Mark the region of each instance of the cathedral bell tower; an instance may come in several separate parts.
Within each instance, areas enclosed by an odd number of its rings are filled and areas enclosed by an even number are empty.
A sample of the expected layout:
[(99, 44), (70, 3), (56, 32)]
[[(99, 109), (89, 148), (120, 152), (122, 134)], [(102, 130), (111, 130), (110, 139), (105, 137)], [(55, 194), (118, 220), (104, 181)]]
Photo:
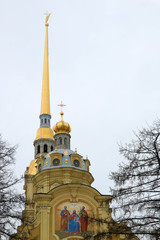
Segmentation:
[[(61, 107), (61, 120), (53, 126), (53, 131), (50, 127), (50, 121), (51, 117), (50, 110), (49, 81), (48, 46), (48, 19), (50, 15), (47, 15), (45, 25), (46, 29), (44, 57), (43, 77), (40, 122), (40, 127), (37, 132), (34, 142), (35, 152), (35, 158), (30, 162), (30, 166), (26, 168), (25, 175), (25, 182), (24, 186), (26, 202), (25, 203), (25, 208), (22, 214), (23, 218), (22, 224), (18, 227), (17, 232), (12, 239), (39, 240), (84, 240), (87, 236), (92, 238), (100, 233), (113, 231), (114, 225), (117, 229), (117, 224), (112, 220), (110, 204), (113, 196), (107, 195), (103, 195), (91, 185), (94, 179), (90, 171), (90, 162), (87, 156), (85, 159), (77, 150), (70, 149), (70, 137), (71, 128), (69, 124), (63, 120), (63, 107), (65, 106), (62, 102), (58, 105)], [(125, 235), (115, 233), (104, 239), (122, 240), (129, 239)], [(93, 219), (104, 219), (109, 223), (105, 224), (101, 224)], [(133, 238), (130, 240), (137, 240), (137, 238)]]
[(48, 15), (46, 19), (45, 25), (46, 29), (45, 36), (44, 58), (43, 72), (42, 91), (41, 103), (40, 122), (40, 127), (37, 131), (37, 133), (36, 137), (34, 141), (35, 153), (35, 158), (37, 158), (40, 154), (43, 156), (47, 154), (48, 152), (53, 151), (54, 147), (54, 140), (53, 135), (54, 135), (52, 130), (50, 127), (50, 121), (51, 117), (50, 110), (50, 100), (49, 81), (49, 68), (48, 49), (48, 27), (49, 25), (47, 21), (48, 21), (50, 15)]

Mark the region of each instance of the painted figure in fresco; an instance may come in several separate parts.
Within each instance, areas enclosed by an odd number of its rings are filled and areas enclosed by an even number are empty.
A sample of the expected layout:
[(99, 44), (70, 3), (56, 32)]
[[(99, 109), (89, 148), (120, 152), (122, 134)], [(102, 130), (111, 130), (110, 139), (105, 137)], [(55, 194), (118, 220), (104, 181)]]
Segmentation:
[(68, 233), (78, 233), (79, 231), (79, 216), (76, 212), (76, 210), (73, 210), (73, 212), (69, 217), (69, 228)]
[(61, 212), (60, 214), (61, 216), (61, 225), (60, 230), (64, 232), (68, 232), (68, 218), (70, 214), (71, 213), (67, 210), (67, 206), (64, 206), (64, 208)]
[(80, 224), (81, 232), (87, 232), (88, 222), (88, 215), (86, 211), (84, 206), (83, 205), (82, 209), (81, 209), (79, 214), (80, 218)]

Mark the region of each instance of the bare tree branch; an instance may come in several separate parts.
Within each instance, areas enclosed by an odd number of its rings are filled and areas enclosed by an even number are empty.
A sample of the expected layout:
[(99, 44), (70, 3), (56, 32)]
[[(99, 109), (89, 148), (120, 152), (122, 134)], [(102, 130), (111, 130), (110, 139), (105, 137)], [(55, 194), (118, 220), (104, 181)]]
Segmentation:
[(117, 222), (126, 222), (131, 229), (133, 233), (142, 235), (140, 239), (150, 239), (154, 240), (160, 239), (160, 154), (160, 120), (158, 120), (152, 124), (154, 125), (139, 130), (138, 134), (135, 134), (135, 139), (129, 144), (119, 146), (119, 152), (123, 155), (127, 162), (120, 164), (118, 172), (112, 172), (109, 177), (114, 180), (115, 188), (111, 189), (113, 196), (113, 209), (114, 217)]
[(19, 178), (15, 177), (13, 169), (15, 162), (15, 154), (17, 147), (18, 146), (10, 147), (7, 142), (3, 141), (1, 135), (0, 136), (0, 239), (8, 239), (8, 237), (12, 237), (13, 232), (16, 231), (17, 225), (22, 219), (22, 211), (24, 204), (25, 200), (23, 194), (18, 193), (15, 187), (17, 183), (21, 181), (23, 177)]

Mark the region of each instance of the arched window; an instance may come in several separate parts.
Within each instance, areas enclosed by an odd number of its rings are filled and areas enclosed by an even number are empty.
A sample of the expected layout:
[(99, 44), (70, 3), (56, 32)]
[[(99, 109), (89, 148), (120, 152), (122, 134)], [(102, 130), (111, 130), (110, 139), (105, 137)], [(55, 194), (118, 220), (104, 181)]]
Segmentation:
[(48, 148), (46, 143), (45, 145), (44, 143), (44, 152), (47, 152), (48, 149), (46, 148)]
[(64, 138), (64, 145), (67, 145), (67, 138)]
[(37, 148), (37, 154), (40, 153), (40, 145), (38, 145)]
[(57, 139), (55, 139), (55, 146), (57, 146)]
[(60, 160), (57, 158), (55, 158), (52, 163), (53, 163), (53, 166), (58, 166), (60, 164)]
[(41, 119), (41, 124), (43, 124), (43, 119)]
[(59, 144), (62, 144), (62, 139), (63, 138), (59, 137)]
[(45, 125), (47, 123), (47, 119), (45, 117)]
[(80, 165), (80, 164), (79, 160), (75, 159), (73, 162), (74, 166), (79, 167)]
[(51, 146), (51, 151), (53, 151), (53, 146)]
[(39, 164), (38, 169), (38, 171), (41, 171), (42, 166), (40, 165), (42, 164)]

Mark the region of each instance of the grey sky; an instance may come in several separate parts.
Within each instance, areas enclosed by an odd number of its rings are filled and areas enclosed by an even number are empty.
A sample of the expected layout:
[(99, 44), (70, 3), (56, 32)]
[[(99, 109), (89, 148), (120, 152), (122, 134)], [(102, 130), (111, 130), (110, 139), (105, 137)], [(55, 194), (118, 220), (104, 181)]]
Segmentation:
[(1, 28), (0, 47), (0, 79), (1, 83), (0, 106), (0, 131), (5, 139), (12, 144), (18, 144), (16, 172), (23, 175), (25, 169), (33, 158), (34, 149), (32, 144), (39, 126), (39, 120), (41, 96), (45, 28), (44, 23), (45, 19), (44, 12), (52, 12), (49, 22), (49, 43), (50, 83), (52, 126), (61, 119), (59, 115), (60, 110), (57, 106), (61, 100), (67, 105), (64, 110), (64, 120), (70, 123), (72, 129), (71, 136), (71, 145), (73, 150), (77, 147), (79, 153), (84, 156), (88, 155), (91, 162), (91, 171), (95, 179), (93, 186), (103, 193), (109, 194), (109, 187), (112, 183), (108, 178), (109, 172), (116, 170), (122, 159), (118, 152), (117, 142), (129, 142), (133, 137), (133, 131), (153, 121), (160, 116), (160, 96), (159, 92), (160, 86), (160, 0), (56, 0), (52, 1), (32, 0), (24, 1), (20, 0), (0, 1), (0, 24)]

